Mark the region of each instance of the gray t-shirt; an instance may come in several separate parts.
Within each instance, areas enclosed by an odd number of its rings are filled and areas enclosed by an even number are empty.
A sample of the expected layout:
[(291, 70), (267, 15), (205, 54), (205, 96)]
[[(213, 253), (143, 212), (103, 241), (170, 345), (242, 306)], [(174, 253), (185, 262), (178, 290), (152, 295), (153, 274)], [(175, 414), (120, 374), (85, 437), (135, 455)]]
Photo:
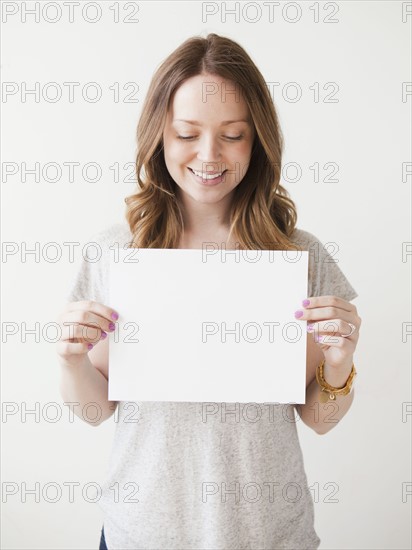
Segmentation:
[[(294, 407), (286, 404), (171, 402), (118, 402), (118, 418), (108, 472), (99, 504), (104, 513), (104, 530), (108, 549), (181, 550), (237, 550), (242, 549), (281, 550), (317, 549), (321, 541), (314, 529), (314, 507), (304, 468), (304, 463), (297, 432)], [(127, 223), (120, 223), (94, 235), (88, 242), (97, 242), (103, 253), (101, 261), (83, 261), (68, 297), (68, 302), (89, 299), (116, 308), (116, 304), (109, 303), (108, 290), (109, 256), (117, 246), (127, 248), (133, 239)], [(296, 229), (292, 239), (304, 250), (309, 250), (308, 296), (335, 295), (349, 301), (358, 295), (333, 259), (334, 247), (328, 252), (317, 238), (309, 232)], [(97, 250), (89, 247), (91, 260)]]

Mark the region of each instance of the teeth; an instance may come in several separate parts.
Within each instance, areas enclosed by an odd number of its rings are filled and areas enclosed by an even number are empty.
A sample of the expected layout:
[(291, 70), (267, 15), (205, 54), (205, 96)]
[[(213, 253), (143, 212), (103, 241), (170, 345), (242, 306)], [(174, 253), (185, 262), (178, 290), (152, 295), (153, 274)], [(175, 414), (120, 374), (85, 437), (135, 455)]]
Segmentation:
[(222, 172), (221, 172), (213, 174), (209, 174), (206, 172), (201, 172), (193, 170), (192, 170), (194, 174), (202, 178), (207, 180), (214, 179), (222, 175), (224, 173)]

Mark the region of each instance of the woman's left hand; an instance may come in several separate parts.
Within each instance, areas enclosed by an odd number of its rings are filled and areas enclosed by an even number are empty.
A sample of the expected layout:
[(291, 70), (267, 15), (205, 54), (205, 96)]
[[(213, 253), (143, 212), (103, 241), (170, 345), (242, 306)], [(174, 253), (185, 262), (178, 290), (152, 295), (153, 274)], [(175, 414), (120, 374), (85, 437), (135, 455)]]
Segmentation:
[(306, 299), (302, 303), (303, 308), (295, 312), (296, 319), (303, 320), (308, 322), (307, 331), (313, 333), (315, 342), (320, 346), (325, 358), (325, 363), (334, 368), (344, 368), (352, 365), (354, 353), (358, 342), (361, 320), (354, 305), (336, 296), (317, 296)]

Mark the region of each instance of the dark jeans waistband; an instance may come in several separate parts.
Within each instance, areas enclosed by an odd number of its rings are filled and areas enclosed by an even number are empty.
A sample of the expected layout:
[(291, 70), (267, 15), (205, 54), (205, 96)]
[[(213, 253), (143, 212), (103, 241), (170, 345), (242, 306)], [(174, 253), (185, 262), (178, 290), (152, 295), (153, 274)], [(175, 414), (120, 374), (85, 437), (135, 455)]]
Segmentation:
[(104, 527), (103, 525), (101, 533), (101, 537), (100, 541), (99, 550), (108, 550), (105, 539), (104, 532)]

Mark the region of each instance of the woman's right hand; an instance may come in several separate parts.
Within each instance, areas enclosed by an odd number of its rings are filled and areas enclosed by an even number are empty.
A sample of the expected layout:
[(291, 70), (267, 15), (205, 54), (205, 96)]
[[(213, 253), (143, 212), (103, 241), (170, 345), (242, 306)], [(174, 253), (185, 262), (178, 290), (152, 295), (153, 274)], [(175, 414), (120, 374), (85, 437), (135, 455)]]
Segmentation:
[(74, 366), (83, 362), (87, 356), (88, 352), (101, 340), (107, 338), (107, 333), (115, 331), (115, 322), (118, 318), (118, 314), (112, 309), (100, 303), (92, 301), (77, 301), (68, 303), (58, 319), (61, 329), (61, 337), (56, 346), (60, 361), (64, 364)]

